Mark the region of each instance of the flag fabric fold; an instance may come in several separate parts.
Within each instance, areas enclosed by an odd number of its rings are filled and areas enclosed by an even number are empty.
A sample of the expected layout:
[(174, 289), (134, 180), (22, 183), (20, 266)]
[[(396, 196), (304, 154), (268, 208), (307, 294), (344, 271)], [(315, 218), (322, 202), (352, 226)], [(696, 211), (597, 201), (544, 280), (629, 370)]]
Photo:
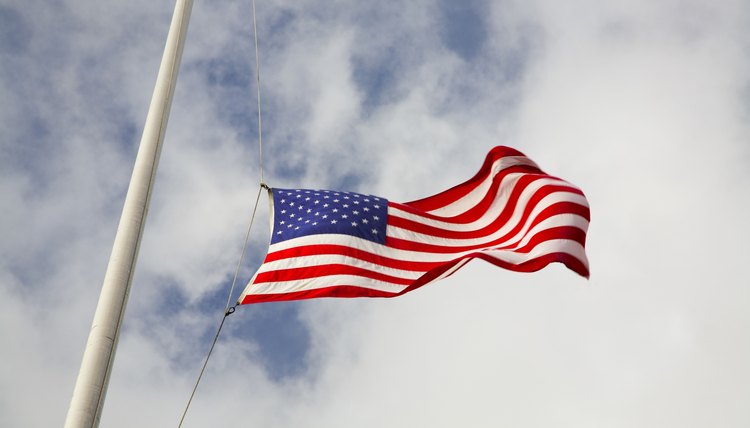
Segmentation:
[(469, 180), (439, 194), (411, 202), (397, 203), (378, 196), (338, 191), (301, 189), (272, 189), (272, 234), (267, 256), (239, 298), (240, 304), (328, 297), (395, 297), (450, 275), (474, 258), (482, 259), (505, 269), (522, 272), (536, 271), (557, 261), (584, 277), (590, 276), (584, 242), (590, 219), (589, 205), (582, 191), (568, 182), (545, 173), (530, 159), (515, 149), (499, 146), (491, 150), (478, 173)]

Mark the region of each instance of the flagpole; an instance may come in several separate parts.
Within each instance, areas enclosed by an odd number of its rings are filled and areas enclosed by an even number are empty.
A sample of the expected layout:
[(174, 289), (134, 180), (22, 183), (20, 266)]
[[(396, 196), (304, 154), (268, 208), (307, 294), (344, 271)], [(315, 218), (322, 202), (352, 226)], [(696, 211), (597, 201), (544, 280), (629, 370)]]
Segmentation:
[(93, 428), (98, 427), (117, 345), (121, 325), (129, 293), (149, 205), (155, 176), (171, 105), (192, 6), (192, 0), (177, 0), (163, 55), (128, 190), (87, 343), (65, 423), (65, 428)]

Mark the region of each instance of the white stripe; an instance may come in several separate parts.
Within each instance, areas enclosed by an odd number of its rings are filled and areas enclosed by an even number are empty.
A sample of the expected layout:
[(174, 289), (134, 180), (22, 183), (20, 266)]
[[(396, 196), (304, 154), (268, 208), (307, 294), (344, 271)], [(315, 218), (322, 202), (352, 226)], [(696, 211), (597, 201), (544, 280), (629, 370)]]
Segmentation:
[[(332, 275), (307, 279), (253, 284), (255, 277), (250, 282), (241, 295), (240, 299), (249, 294), (277, 294), (311, 290), (329, 287), (344, 286), (355, 286), (397, 294), (408, 286), (396, 284), (354, 275)], [(486, 250), (472, 252), (476, 254), (480, 252), (499, 260), (516, 265), (532, 260), (551, 253), (566, 253), (579, 260), (588, 268), (588, 261), (583, 247), (575, 241), (559, 239), (544, 242), (537, 246), (529, 253), (517, 253), (506, 250)], [(469, 259), (465, 259), (431, 282), (444, 278), (468, 263)]]
[[(505, 235), (518, 225), (521, 220), (526, 204), (516, 209), (510, 219), (497, 230), (490, 234), (476, 238), (443, 238), (417, 232), (393, 226), (389, 226), (387, 230), (387, 236), (417, 242), (424, 242), (449, 247), (481, 244), (491, 242)], [(586, 203), (584, 196), (575, 193), (556, 192), (543, 197), (531, 212), (525, 223), (524, 228), (518, 233), (505, 242), (511, 242), (518, 237), (522, 235), (527, 230), (528, 226), (543, 210), (552, 205), (559, 202), (571, 202), (583, 205)]]
[[(481, 218), (469, 223), (458, 223), (451, 221), (445, 221), (428, 218), (422, 215), (409, 212), (401, 209), (395, 206), (389, 206), (388, 211), (388, 215), (403, 218), (439, 228), (458, 231), (475, 230), (483, 227), (499, 216), (504, 208), (508, 205), (510, 196), (516, 186), (518, 179), (529, 174), (508, 174), (499, 185), (498, 192), (495, 198)], [(565, 185), (575, 188), (564, 181), (551, 178), (540, 178), (527, 185), (519, 196), (518, 203), (519, 204), (527, 200), (542, 187), (548, 185)], [(473, 206), (464, 211), (469, 211)]]
[(456, 258), (456, 253), (440, 254), (397, 249), (360, 238), (344, 235), (324, 234), (326, 235), (315, 235), (299, 237), (273, 244), (269, 247), (268, 254), (300, 246), (313, 245), (341, 245), (368, 252), (380, 256), (404, 261), (427, 262), (442, 262)]
[(445, 206), (428, 212), (435, 215), (447, 217), (453, 216), (462, 212), (468, 207), (475, 206), (487, 193), (492, 184), (493, 178), (501, 171), (510, 167), (523, 165), (538, 168), (537, 164), (530, 159), (524, 156), (507, 156), (494, 161), (488, 175), (484, 178), (482, 182), (469, 193), (450, 204)]
[(240, 299), (249, 294), (276, 294), (312, 290), (329, 287), (344, 286), (354, 286), (392, 293), (397, 293), (403, 290), (407, 286), (381, 281), (359, 276), (347, 275), (332, 275), (330, 276), (319, 277), (302, 280), (285, 281), (254, 284), (250, 283), (243, 293)]
[(289, 249), (311, 245), (340, 245), (355, 248), (375, 254), (383, 254), (383, 251), (388, 248), (385, 245), (354, 236), (343, 234), (315, 234), (311, 235), (306, 235), (271, 244), (268, 250), (268, 254)]
[[(588, 206), (586, 199), (584, 196), (577, 194), (567, 194), (575, 196), (547, 204), (548, 203), (544, 203), (545, 199), (557, 199), (555, 198), (550, 198), (554, 195), (550, 195), (542, 199), (538, 205), (532, 210), (522, 228), (512, 237), (506, 240), (504, 245), (511, 245), (513, 243), (528, 237), (532, 237), (533, 235), (529, 230), (532, 224), (541, 213), (546, 208), (553, 203), (560, 202), (570, 202), (585, 206)], [(565, 213), (557, 214), (548, 218), (558, 216), (562, 214), (569, 214), (577, 218), (581, 218), (578, 214), (570, 213)], [(581, 229), (587, 232), (588, 224), (588, 220), (584, 219), (586, 227)], [(561, 221), (554, 226), (564, 226), (568, 225)], [(561, 217), (560, 220), (564, 219), (566, 217)], [(575, 224), (570, 224), (570, 226), (575, 226)]]
[(455, 258), (455, 254), (437, 254), (415, 251), (397, 249), (360, 238), (354, 237), (347, 235), (322, 234), (318, 235), (304, 236), (273, 244), (269, 247), (268, 254), (300, 246), (313, 245), (338, 245), (345, 246), (364, 251), (380, 256), (394, 259), (407, 261), (440, 262), (450, 260)]
[[(523, 248), (536, 235), (545, 230), (557, 227), (567, 226), (579, 228), (585, 233), (587, 230), (589, 225), (589, 221), (579, 215), (571, 213), (564, 213), (551, 216), (535, 225), (532, 229), (525, 233), (519, 233), (518, 238), (522, 238), (519, 242), (513, 243), (513, 239), (509, 240), (504, 246), (512, 245), (512, 248)], [(527, 228), (528, 224), (524, 227)]]
[(564, 239), (556, 239), (543, 242), (538, 245), (529, 253), (519, 253), (507, 250), (495, 250), (489, 249), (482, 252), (495, 258), (515, 265), (518, 265), (524, 262), (535, 259), (548, 254), (557, 253), (565, 253), (574, 257), (583, 263), (588, 270), (588, 260), (586, 256), (584, 247), (576, 241)]
[[(388, 267), (347, 256), (335, 254), (337, 255), (320, 255), (304, 256), (278, 260), (265, 263), (260, 267), (256, 275), (261, 273), (293, 268), (300, 268), (315, 267), (328, 264), (342, 264), (357, 267), (403, 279), (414, 280), (421, 276), (423, 272), (398, 269)], [(533, 229), (535, 233), (546, 229), (563, 225), (577, 227), (585, 231), (588, 226), (588, 222), (585, 218), (572, 214), (561, 214), (548, 218)], [(440, 254), (435, 257), (428, 257), (432, 260), (418, 260), (420, 261), (450, 261), (465, 255), (483, 250), (470, 250), (451, 254)], [(538, 244), (531, 252), (537, 253), (539, 248), (546, 248), (549, 242), (557, 242), (562, 240), (557, 239)], [(431, 254), (393, 250), (404, 254), (418, 255), (422, 259)], [(515, 248), (523, 247), (531, 239), (530, 236), (520, 242)], [(511, 253), (514, 249), (492, 250), (493, 251), (500, 251), (504, 253)], [(417, 260), (411, 259), (400, 259), (407, 262)]]
[(462, 267), (466, 264), (472, 259), (468, 258), (465, 258), (467, 259), (463, 259), (447, 270), (442, 274), (437, 277), (428, 283), (430, 283), (435, 282), (439, 280), (443, 279), (447, 277)]
[(341, 264), (365, 269), (374, 272), (400, 278), (412, 280), (421, 276), (423, 272), (397, 269), (366, 261), (352, 257), (335, 254), (333, 255), (318, 255), (304, 256), (278, 260), (265, 263), (259, 268), (258, 273), (261, 273), (287, 269), (313, 267), (330, 264)]
[[(398, 249), (390, 247), (367, 240), (348, 235), (330, 234), (320, 234), (298, 237), (270, 245), (268, 252), (269, 254), (297, 247), (301, 247), (311, 245), (337, 245), (349, 247), (371, 253), (377, 255), (398, 260), (420, 262), (444, 262), (458, 257), (459, 256), (471, 253), (478, 250), (461, 251), (457, 251), (446, 253), (433, 253)], [(570, 225), (581, 228), (588, 225), (588, 221), (579, 216), (574, 216), (576, 217)], [(503, 246), (503, 243), (492, 245), (496, 247)], [(292, 257), (290, 260), (297, 259)], [(434, 241), (434, 238), (429, 238)]]

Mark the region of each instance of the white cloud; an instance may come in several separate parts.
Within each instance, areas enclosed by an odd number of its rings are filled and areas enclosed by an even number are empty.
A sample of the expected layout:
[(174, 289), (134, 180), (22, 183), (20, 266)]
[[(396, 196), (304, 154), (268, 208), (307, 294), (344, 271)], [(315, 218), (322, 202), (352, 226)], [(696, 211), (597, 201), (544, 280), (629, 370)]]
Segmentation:
[[(513, 274), (476, 261), (447, 280), (394, 300), (311, 301), (279, 311), (300, 319), (259, 320), (259, 307), (243, 307), (230, 317), (184, 426), (238, 422), (266, 426), (696, 426), (746, 427), (750, 380), (746, 276), (748, 188), (750, 37), (747, 6), (741, 1), (578, 2), (505, 2), (481, 4), (484, 33), (472, 32), (481, 49), (448, 42), (438, 25), (462, 25), (463, 21), (447, 22), (436, 2), (365, 3), (258, 2), (263, 85), (266, 178), (275, 186), (349, 187), (402, 201), (422, 197), (458, 183), (474, 173), (491, 145), (506, 144), (524, 151), (548, 171), (583, 187), (593, 207), (588, 247), (593, 278), (587, 283), (557, 265), (531, 275)], [(71, 0), (55, 6), (28, 1), (22, 10), (3, 2), (0, 22), (10, 16), (18, 33), (0, 45), (0, 257), (0, 383), (0, 426), (51, 426), (64, 418), (115, 229), (171, 15), (171, 5), (144, 1), (112, 4)], [(216, 327), (256, 193), (258, 176), (253, 55), (249, 2), (213, 1), (196, 3), (149, 218), (103, 418), (103, 426), (164, 426), (177, 422)], [(267, 216), (262, 198), (242, 283), (263, 256)], [(283, 376), (268, 367), (275, 359), (304, 366)], [(283, 342), (308, 337), (309, 349), (301, 356), (299, 344)], [(258, 344), (277, 339), (274, 356)]]

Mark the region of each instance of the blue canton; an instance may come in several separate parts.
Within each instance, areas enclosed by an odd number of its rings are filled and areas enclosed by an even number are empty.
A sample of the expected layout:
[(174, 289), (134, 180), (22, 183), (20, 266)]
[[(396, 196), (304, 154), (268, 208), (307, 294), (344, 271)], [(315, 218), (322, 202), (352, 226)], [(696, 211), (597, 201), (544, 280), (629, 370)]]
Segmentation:
[(379, 197), (349, 192), (300, 189), (273, 189), (274, 215), (274, 223), (271, 244), (302, 236), (317, 234), (344, 234), (369, 240), (381, 244), (385, 242), (388, 200)]

